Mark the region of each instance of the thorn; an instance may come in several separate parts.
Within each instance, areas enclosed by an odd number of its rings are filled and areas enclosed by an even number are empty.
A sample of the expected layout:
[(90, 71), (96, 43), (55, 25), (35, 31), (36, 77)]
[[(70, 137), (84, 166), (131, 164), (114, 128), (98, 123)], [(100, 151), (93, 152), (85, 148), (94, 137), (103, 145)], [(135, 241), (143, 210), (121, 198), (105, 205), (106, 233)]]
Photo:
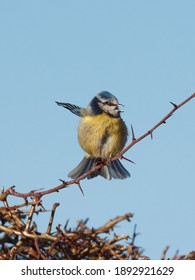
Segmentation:
[(66, 182), (66, 181), (62, 179), (59, 179), (59, 181), (61, 181), (64, 185)]
[(90, 218), (87, 218), (82, 222), (86, 225), (88, 223), (89, 219)]
[(150, 134), (151, 138), (152, 141), (153, 139), (153, 134), (151, 133), (154, 133), (150, 130), (147, 132)]
[(123, 156), (121, 156), (121, 159), (124, 159), (134, 164), (136, 163), (131, 160)]
[(26, 206), (28, 206), (28, 199), (26, 198), (24, 198)]
[(175, 108), (179, 108), (178, 107), (175, 103), (171, 102), (170, 102)]
[(163, 121), (164, 124), (166, 124), (166, 121)]
[(68, 218), (65, 224), (64, 229), (67, 229), (69, 221), (69, 220)]
[(80, 190), (84, 197), (84, 193), (81, 186), (79, 181), (78, 181), (76, 182), (75, 182), (78, 186)]
[(43, 190), (45, 188), (41, 188), (37, 189), (31, 190), (31, 192), (37, 192)]
[(132, 141), (135, 141), (136, 140), (133, 128), (132, 124), (131, 127), (132, 137)]

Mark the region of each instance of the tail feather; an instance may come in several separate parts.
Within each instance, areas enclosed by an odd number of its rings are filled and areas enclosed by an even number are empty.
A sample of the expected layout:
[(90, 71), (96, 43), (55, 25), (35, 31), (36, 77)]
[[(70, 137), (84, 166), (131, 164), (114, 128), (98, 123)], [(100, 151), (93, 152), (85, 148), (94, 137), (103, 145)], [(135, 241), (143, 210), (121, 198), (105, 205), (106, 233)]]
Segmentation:
[[(117, 160), (110, 162), (110, 164), (104, 166), (100, 169), (93, 172), (86, 178), (91, 179), (99, 175), (103, 177), (108, 180), (115, 179), (124, 179), (130, 177), (130, 173), (126, 170), (118, 158)], [(90, 170), (94, 165), (94, 168), (97, 164), (97, 159), (88, 157), (84, 157), (82, 160), (68, 175), (70, 178), (75, 179), (79, 177)]]
[(107, 165), (103, 166), (99, 171), (101, 172), (98, 174), (108, 180), (111, 180), (112, 178), (109, 168)]
[(94, 163), (92, 158), (88, 158), (84, 157), (80, 163), (71, 171), (69, 172), (68, 177), (73, 178), (71, 179), (75, 179), (79, 177), (90, 170), (92, 168), (93, 164)]
[(111, 166), (110, 171), (112, 175), (113, 178), (118, 179), (124, 179), (130, 177), (130, 173), (126, 170), (122, 164), (119, 159), (116, 160), (111, 162)]

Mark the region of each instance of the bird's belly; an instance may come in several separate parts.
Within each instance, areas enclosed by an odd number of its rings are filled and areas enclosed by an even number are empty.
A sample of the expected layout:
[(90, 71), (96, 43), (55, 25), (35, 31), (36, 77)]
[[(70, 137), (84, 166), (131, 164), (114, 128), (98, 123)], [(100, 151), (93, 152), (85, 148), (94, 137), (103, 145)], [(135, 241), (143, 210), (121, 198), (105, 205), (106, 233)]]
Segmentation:
[(89, 156), (104, 159), (111, 158), (122, 150), (126, 142), (127, 138), (127, 129), (125, 124), (121, 118), (112, 118), (105, 114), (94, 116), (87, 116), (81, 119), (81, 122), (78, 129), (78, 137), (79, 143), (82, 148)]

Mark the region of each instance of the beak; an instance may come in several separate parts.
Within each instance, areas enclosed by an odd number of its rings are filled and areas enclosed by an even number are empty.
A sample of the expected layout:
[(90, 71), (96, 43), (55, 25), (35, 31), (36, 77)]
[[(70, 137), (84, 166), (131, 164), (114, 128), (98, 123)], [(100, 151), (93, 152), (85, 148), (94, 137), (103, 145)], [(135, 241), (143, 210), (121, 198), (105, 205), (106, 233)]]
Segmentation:
[[(125, 106), (122, 104), (118, 104), (118, 107), (122, 106), (123, 107)], [(118, 110), (118, 112), (124, 112), (124, 110)]]

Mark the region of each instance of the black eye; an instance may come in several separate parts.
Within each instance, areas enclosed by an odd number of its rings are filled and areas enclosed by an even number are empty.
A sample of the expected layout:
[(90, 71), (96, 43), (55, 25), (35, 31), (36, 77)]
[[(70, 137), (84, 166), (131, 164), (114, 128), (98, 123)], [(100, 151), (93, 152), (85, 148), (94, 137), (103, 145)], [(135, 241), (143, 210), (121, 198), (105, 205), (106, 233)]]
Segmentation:
[(103, 104), (110, 106), (114, 106), (114, 104), (108, 101), (107, 101)]

